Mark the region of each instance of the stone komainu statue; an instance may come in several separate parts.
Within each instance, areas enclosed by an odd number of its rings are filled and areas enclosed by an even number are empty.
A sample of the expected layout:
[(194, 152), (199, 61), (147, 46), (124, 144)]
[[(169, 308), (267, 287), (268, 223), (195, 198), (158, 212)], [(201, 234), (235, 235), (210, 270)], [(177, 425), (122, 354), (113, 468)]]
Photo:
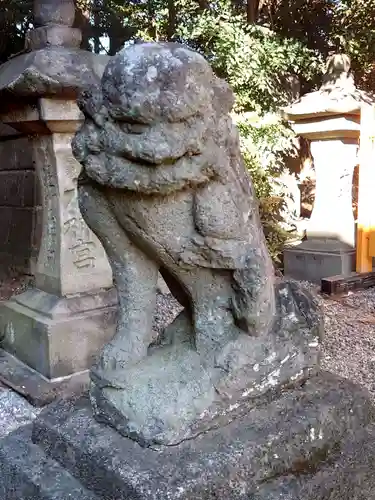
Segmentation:
[[(202, 56), (178, 44), (142, 43), (124, 49), (110, 61), (103, 76), (101, 88), (91, 88), (77, 102), (85, 117), (85, 122), (73, 141), (73, 152), (83, 166), (79, 181), (79, 202), (84, 219), (103, 244), (111, 264), (119, 297), (119, 317), (115, 337), (105, 348), (92, 372), (92, 399), (96, 413), (123, 433), (145, 443), (153, 442), (172, 443), (199, 431), (212, 408), (227, 408), (227, 401), (249, 392), (256, 395), (294, 374), (296, 379), (314, 364), (318, 351), (305, 348), (318, 338), (320, 330), (319, 316), (310, 296), (293, 284), (283, 283), (275, 285), (273, 267), (266, 247), (253, 188), (240, 153), (238, 133), (229, 116), (233, 103), (233, 93), (225, 82), (214, 75), (210, 66)], [(158, 270), (184, 309), (156, 343), (151, 340)]]

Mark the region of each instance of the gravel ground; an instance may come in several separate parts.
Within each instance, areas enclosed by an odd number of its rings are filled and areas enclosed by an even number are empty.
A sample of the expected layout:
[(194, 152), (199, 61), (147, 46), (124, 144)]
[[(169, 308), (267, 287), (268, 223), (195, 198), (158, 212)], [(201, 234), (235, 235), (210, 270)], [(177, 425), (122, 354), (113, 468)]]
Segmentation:
[[(375, 401), (375, 288), (359, 291), (342, 296), (333, 298), (321, 295), (318, 286), (304, 281), (302, 284), (316, 294), (324, 312), (325, 328), (325, 336), (323, 345), (322, 368), (349, 379), (367, 388)], [(159, 332), (177, 315), (181, 308), (171, 295), (159, 295), (157, 301), (158, 306), (154, 326), (155, 330)]]
[(33, 284), (33, 278), (30, 276), (16, 275), (12, 277), (4, 277), (6, 278), (0, 276), (0, 300), (8, 300), (12, 295), (19, 294), (26, 290), (30, 286)]
[(375, 288), (348, 293), (339, 297), (330, 297), (321, 295), (317, 287), (309, 283), (302, 283), (312, 291), (316, 293), (323, 308), (325, 324), (325, 335), (323, 346), (322, 368), (349, 379), (367, 388), (375, 401)]
[(157, 293), (157, 305), (153, 328), (159, 335), (163, 330), (178, 314), (182, 309), (181, 305), (175, 300), (171, 294), (165, 294)]

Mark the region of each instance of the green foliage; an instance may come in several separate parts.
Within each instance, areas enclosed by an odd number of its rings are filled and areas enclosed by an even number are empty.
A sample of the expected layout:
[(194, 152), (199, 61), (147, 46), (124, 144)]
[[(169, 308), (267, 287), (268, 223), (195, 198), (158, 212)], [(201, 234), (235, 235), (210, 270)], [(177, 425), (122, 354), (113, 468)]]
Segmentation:
[(259, 12), (258, 23), (262, 25), (268, 26), (282, 37), (290, 37), (301, 42), (305, 46), (311, 49), (316, 50), (325, 57), (327, 56), (332, 47), (332, 34), (335, 27), (335, 14), (340, 4), (340, 0), (265, 0), (261, 2), (262, 7)]
[(29, 28), (32, 16), (32, 0), (0, 0), (0, 63), (4, 62), (11, 56), (23, 50), (25, 34)]
[(364, 89), (375, 91), (375, 77), (374, 72), (375, 50), (375, 0), (341, 0), (337, 5), (335, 13), (334, 27), (333, 34), (336, 47), (346, 52), (352, 58), (352, 66), (356, 79), (357, 84)]
[(290, 128), (279, 118), (275, 115), (269, 115), (261, 119), (254, 114), (242, 114), (234, 117), (241, 134), (241, 148), (245, 163), (251, 176), (259, 204), (260, 217), (264, 230), (268, 248), (272, 258), (276, 264), (280, 264), (280, 258), (285, 244), (290, 237), (290, 233), (283, 228), (283, 213), (286, 208), (285, 199), (286, 195), (277, 179), (284, 169), (285, 161), (285, 156), (295, 154), (294, 135)]
[(282, 227), (283, 219), (282, 213), (286, 208), (284, 196), (275, 193), (275, 188), (272, 181), (273, 179), (270, 174), (263, 170), (257, 162), (245, 151), (243, 151), (243, 156), (247, 167), (251, 176), (259, 204), (259, 209), (260, 217), (266, 239), (268, 249), (273, 260), (278, 265), (281, 261), (282, 251), (291, 234)]
[(182, 27), (193, 20), (200, 18), (199, 4), (193, 0), (150, 0), (147, 2), (139, 2), (139, 6), (143, 3), (148, 15), (142, 17), (144, 21), (142, 24), (138, 23), (137, 37), (146, 41), (179, 41), (178, 26)]
[[(375, 90), (374, 64), (375, 56), (375, 0), (216, 0), (212, 2), (205, 0), (76, 0), (76, 26), (83, 30), (83, 48), (112, 54), (119, 50), (124, 42), (138, 37), (150, 40), (175, 40), (184, 39), (217, 61), (217, 70), (227, 71), (231, 76), (230, 82), (236, 91), (238, 108), (268, 111), (285, 101), (283, 87), (289, 74), (297, 75), (304, 90), (306, 81), (316, 82), (317, 62), (313, 57), (311, 65), (311, 50), (321, 58), (325, 58), (331, 50), (344, 50), (352, 57), (355, 76), (360, 86)], [(32, 24), (32, 0), (0, 0), (0, 63), (23, 49), (25, 33)], [(108, 37), (107, 43), (102, 43), (102, 36)], [(254, 17), (248, 13), (254, 9)]]
[(318, 55), (304, 46), (300, 42), (287, 38), (282, 38), (267, 28), (260, 26), (246, 24), (241, 15), (235, 15), (229, 3), (224, 0), (217, 3), (216, 9), (206, 10), (197, 19), (193, 18), (187, 23), (179, 28), (179, 36), (189, 44), (197, 47), (210, 61), (217, 73), (229, 82), (236, 95), (236, 111), (255, 111), (260, 114), (271, 110), (275, 110), (290, 101), (290, 90), (288, 86), (288, 80), (292, 74), (297, 78), (302, 75), (306, 78), (311, 78), (322, 68), (322, 62)]
[(267, 114), (261, 118), (256, 113), (243, 113), (234, 115), (234, 120), (240, 132), (242, 149), (247, 152), (252, 162), (258, 165), (263, 171), (272, 176), (280, 174), (284, 167), (286, 154), (294, 154), (295, 148), (293, 140), (295, 136), (293, 132), (288, 125), (277, 114)]

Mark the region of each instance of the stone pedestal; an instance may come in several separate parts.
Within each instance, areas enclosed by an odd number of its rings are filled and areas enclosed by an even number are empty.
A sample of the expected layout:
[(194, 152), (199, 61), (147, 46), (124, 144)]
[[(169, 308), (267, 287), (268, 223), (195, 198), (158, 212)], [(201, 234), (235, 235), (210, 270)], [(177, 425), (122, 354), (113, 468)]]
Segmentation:
[(316, 174), (316, 193), (313, 211), (307, 227), (307, 240), (295, 247), (284, 249), (284, 267), (286, 276), (318, 282), (324, 277), (349, 274), (355, 269), (355, 224), (352, 207), (352, 186), (354, 169), (357, 161), (357, 140), (353, 138), (333, 138), (329, 139), (312, 139), (311, 148)]
[(375, 435), (373, 421), (373, 410), (366, 392), (347, 381), (328, 374), (323, 374), (310, 380), (302, 387), (295, 387), (264, 399), (256, 407), (242, 408), (228, 425), (215, 427), (195, 439), (172, 446), (145, 448), (95, 420), (88, 398), (71, 401), (61, 401), (44, 410), (34, 424), (20, 429), (0, 441), (0, 469), (3, 473), (0, 489), (0, 497), (5, 500), (18, 499), (64, 500), (70, 498), (89, 500), (127, 499), (150, 500), (180, 499), (231, 500), (327, 500), (371, 500), (375, 498), (374, 453)]
[(335, 240), (354, 248), (355, 238), (355, 226), (352, 205), (352, 189), (354, 168), (357, 163), (358, 138), (339, 138), (335, 139), (311, 140), (311, 151), (314, 161), (316, 176), (316, 193), (314, 206), (307, 231), (307, 239), (324, 239)]
[(112, 287), (112, 273), (106, 256), (101, 244), (82, 219), (77, 200), (77, 182), (80, 166), (72, 155), (71, 140), (82, 119), (79, 109), (73, 100), (50, 98), (39, 98), (31, 105), (3, 114), (2, 120), (23, 133), (33, 135), (31, 141), (32, 155), (39, 178), (42, 192), (43, 215), (41, 244), (35, 268), (35, 287), (3, 304), (1, 309), (0, 326), (3, 338), (2, 347), (7, 351), (49, 380), (64, 378), (86, 371), (92, 364), (97, 353), (113, 335), (117, 305), (117, 293)]
[(319, 283), (322, 278), (331, 276), (342, 275), (349, 275), (355, 267), (355, 250), (350, 246), (333, 239), (309, 239), (297, 245), (289, 247), (284, 249), (284, 274), (295, 279)]

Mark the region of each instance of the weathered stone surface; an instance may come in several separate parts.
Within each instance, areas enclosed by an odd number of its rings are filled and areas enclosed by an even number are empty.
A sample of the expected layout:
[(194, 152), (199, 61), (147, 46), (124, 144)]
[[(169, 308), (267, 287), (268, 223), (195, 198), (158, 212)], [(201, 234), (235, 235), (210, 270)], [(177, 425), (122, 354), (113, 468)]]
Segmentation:
[(243, 333), (232, 340), (216, 355), (214, 368), (204, 364), (199, 355), (186, 340), (186, 331), (189, 327), (189, 321), (183, 313), (166, 329), (161, 348), (151, 347), (148, 356), (134, 365), (109, 373), (108, 380), (106, 374), (93, 373), (92, 402), (98, 419), (111, 424), (123, 434), (134, 438), (143, 444), (155, 442), (172, 444), (194, 436), (211, 427), (213, 422), (230, 420), (237, 406), (245, 404), (273, 388), (308, 376), (318, 364), (319, 350), (319, 324), (316, 320), (314, 306), (302, 293), (299, 297), (296, 285), (283, 283), (277, 287), (277, 314), (280, 318), (268, 338), (260, 337), (253, 338), (251, 343)]
[(57, 378), (53, 380), (47, 378), (37, 371), (33, 369), (3, 349), (0, 349), (0, 379), (2, 384), (19, 394), (36, 408), (42, 407), (52, 402), (57, 398), (68, 397), (74, 394), (81, 394), (88, 390), (90, 378), (88, 370), (75, 373), (71, 376)]
[(27, 137), (19, 137), (5, 140), (0, 143), (0, 171), (15, 170), (32, 170), (32, 157), (30, 139)]
[[(0, 79), (0, 95), (7, 93), (9, 99), (9, 92), (18, 96), (52, 96), (57, 95), (61, 97), (75, 98), (79, 92), (87, 87), (98, 83), (105, 65), (110, 59), (106, 56), (101, 56), (77, 49), (68, 49), (61, 47), (51, 47), (23, 54), (10, 60), (1, 66)], [(3, 108), (7, 103), (3, 97), (1, 105)]]
[[(25, 106), (22, 112), (8, 114), (6, 119), (30, 133), (38, 123), (41, 130), (28, 142), (30, 161), (34, 161), (40, 183), (43, 214), (40, 226), (35, 226), (34, 237), (37, 230), (41, 231), (36, 261), (33, 267), (36, 287), (4, 303), (1, 308), (0, 327), (2, 346), (22, 361), (49, 379), (68, 376), (89, 369), (97, 353), (113, 334), (118, 296), (112, 288), (112, 275), (105, 253), (98, 239), (90, 230), (82, 218), (78, 205), (77, 194), (77, 182), (80, 166), (72, 155), (70, 141), (81, 120), (81, 114), (74, 101), (42, 98), (34, 110)], [(10, 239), (18, 242), (22, 232), (18, 229), (28, 225), (13, 225), (14, 237)], [(11, 214), (11, 222), (23, 222), (20, 218), (23, 212), (17, 210), (18, 220)], [(32, 227), (31, 211), (28, 226)]]
[[(231, 418), (231, 408), (266, 392), (271, 387), (306, 377), (317, 366), (321, 331), (321, 316), (313, 297), (294, 283), (275, 284), (273, 268), (265, 243), (252, 184), (245, 170), (240, 152), (238, 133), (229, 116), (234, 97), (227, 84), (216, 77), (203, 57), (178, 44), (137, 44), (122, 51), (110, 61), (103, 75), (102, 86), (85, 91), (77, 101), (86, 121), (73, 140), (73, 152), (84, 168), (79, 179), (79, 202), (83, 217), (102, 243), (110, 260), (119, 295), (120, 311), (115, 337), (104, 349), (92, 373), (93, 384), (91, 396), (97, 418), (111, 424), (124, 434), (146, 445), (154, 443), (174, 444), (198, 434), (211, 425), (214, 418)], [(159, 271), (185, 310), (152, 346), (152, 319)]]
[(38, 132), (28, 143), (30, 158), (34, 163), (40, 184), (41, 203), (45, 212), (42, 222), (42, 233), (40, 249), (35, 271), (37, 288), (52, 294), (63, 296), (79, 293), (98, 291), (112, 286), (111, 270), (103, 248), (95, 235), (91, 232), (82, 218), (78, 205), (77, 194), (77, 180), (81, 165), (73, 158), (70, 142), (83, 117), (73, 100), (43, 98), (33, 107), (25, 106), (23, 110), (15, 110), (3, 116), (3, 119), (28, 133)]
[(33, 439), (51, 459), (56, 460), (85, 486), (103, 499), (174, 500), (212, 499), (221, 500), (287, 500), (371, 500), (375, 498), (374, 453), (375, 435), (373, 426), (374, 410), (366, 393), (349, 382), (327, 374), (322, 374), (311, 379), (302, 387), (261, 399), (257, 405), (240, 410), (233, 421), (224, 427), (214, 428), (192, 440), (170, 447), (143, 448), (131, 439), (119, 437), (117, 432), (95, 421), (88, 399), (60, 402), (43, 411), (33, 427)]
[(338, 240), (315, 239), (310, 238), (295, 246), (289, 246), (284, 249), (284, 276), (298, 280), (305, 280), (316, 283), (321, 283), (321, 279), (330, 276), (341, 275), (348, 276), (355, 268), (356, 253), (353, 247)]
[(15, 270), (25, 273), (30, 273), (32, 269), (32, 260), (34, 256), (34, 250), (39, 247), (40, 239), (34, 238), (37, 221), (37, 214), (40, 203), (40, 191), (32, 159), (31, 145), (27, 137), (15, 137), (0, 141), (0, 218), (1, 222), (0, 229), (0, 277), (7, 277)]
[[(72, 27), (75, 16), (74, 0), (34, 0), (34, 28), (27, 33), (25, 52), (0, 67), (0, 117), (2, 123), (27, 137), (28, 160), (36, 172), (41, 196), (41, 209), (35, 211), (35, 217), (15, 217), (21, 210), (7, 211), (6, 228), (17, 244), (25, 241), (19, 239), (27, 232), (28, 242), (20, 246), (25, 253), (17, 257), (35, 277), (35, 288), (3, 304), (0, 316), (0, 334), (3, 347), (47, 379), (46, 383), (57, 389), (56, 378), (71, 377), (75, 380), (90, 367), (98, 350), (113, 332), (117, 300), (113, 290), (111, 270), (101, 244), (82, 219), (77, 200), (77, 182), (80, 166), (71, 153), (71, 139), (83, 117), (75, 102), (78, 91), (99, 82), (105, 65), (109, 58), (72, 48), (80, 45), (81, 31)], [(19, 172), (12, 174), (8, 172), (1, 174), (3, 189), (0, 193), (8, 207), (16, 203), (17, 198), (30, 211), (34, 193), (23, 190), (20, 178), (30, 182), (32, 178)], [(10, 160), (15, 162), (24, 152), (15, 152), (17, 145), (15, 140)], [(0, 153), (0, 161), (9, 157)], [(4, 234), (4, 242), (9, 240), (8, 234)], [(10, 175), (17, 179), (10, 183)], [(7, 253), (0, 250), (0, 257)]]
[(0, 389), (0, 438), (3, 438), (15, 430), (28, 424), (34, 420), (39, 412), (39, 410), (34, 409), (26, 400), (16, 393), (10, 390), (4, 390)]
[(0, 441), (0, 470), (1, 474), (0, 489), (0, 499), (5, 500), (97, 500), (96, 496), (87, 490), (55, 461), (48, 459), (39, 447), (31, 443), (31, 426), (26, 426)]
[(36, 26), (53, 25), (63, 25), (69, 27), (73, 26), (75, 15), (75, 8), (73, 0), (33, 0), (33, 5), (34, 19)]
[[(0, 208), (0, 216), (1, 220), (0, 233), (1, 248), (0, 250), (1, 266), (0, 273), (2, 277), (9, 276), (10, 269), (19, 271), (30, 272), (30, 259), (32, 255), (32, 244), (33, 226), (37, 212), (31, 208), (25, 207), (19, 207), (13, 208), (10, 206)], [(21, 227), (24, 231), (19, 231)], [(6, 266), (12, 266), (12, 269)]]
[(284, 112), (287, 119), (294, 120), (316, 119), (318, 117), (347, 114), (351, 115), (360, 113), (361, 104), (373, 102), (372, 96), (369, 94), (356, 88), (353, 75), (350, 73), (351, 63), (350, 58), (345, 54), (333, 54), (327, 58), (326, 69), (321, 88), (317, 91), (306, 94), (285, 109)]
[(34, 207), (35, 203), (35, 173), (32, 171), (15, 171), (17, 172), (0, 171), (0, 200), (5, 205), (11, 207)]
[(85, 293), (67, 298), (47, 293), (33, 287), (21, 294), (15, 296), (10, 300), (1, 304), (0, 309), (0, 336), (1, 346), (48, 379), (54, 379), (71, 375), (89, 369), (103, 346), (113, 335), (115, 327), (117, 310), (117, 296), (114, 289), (89, 293)]
[(64, 296), (75, 293), (99, 290), (103, 288), (110, 288), (112, 284), (111, 272), (107, 259), (100, 243), (95, 235), (91, 232), (82, 218), (78, 207), (77, 192), (77, 180), (79, 169), (79, 165), (72, 156), (70, 145), (71, 134), (56, 133), (50, 136), (46, 135), (34, 140), (33, 147), (34, 156), (42, 183), (43, 208), (49, 213), (49, 217), (44, 220), (43, 234), (36, 271), (36, 286), (41, 289), (50, 293)]
[[(355, 224), (352, 205), (352, 189), (354, 168), (358, 162), (357, 152), (359, 147), (357, 140), (336, 140), (312, 141), (311, 146), (311, 152), (313, 156), (318, 189), (316, 199), (307, 230), (307, 237), (334, 240), (350, 246), (354, 249), (355, 245)], [(330, 158), (328, 167), (326, 158)]]
[(72, 28), (75, 17), (75, 7), (74, 0), (34, 0), (33, 4), (34, 8), (34, 29), (29, 30), (26, 35), (25, 46), (27, 50), (37, 50), (43, 48), (52, 46), (59, 47), (79, 47), (82, 40), (82, 34), (80, 29)]
[(43, 26), (32, 30), (26, 34), (26, 47), (30, 50), (36, 50), (50, 46), (79, 48), (82, 40), (82, 35), (80, 30), (71, 28), (61, 25), (52, 25), (48, 26)]

